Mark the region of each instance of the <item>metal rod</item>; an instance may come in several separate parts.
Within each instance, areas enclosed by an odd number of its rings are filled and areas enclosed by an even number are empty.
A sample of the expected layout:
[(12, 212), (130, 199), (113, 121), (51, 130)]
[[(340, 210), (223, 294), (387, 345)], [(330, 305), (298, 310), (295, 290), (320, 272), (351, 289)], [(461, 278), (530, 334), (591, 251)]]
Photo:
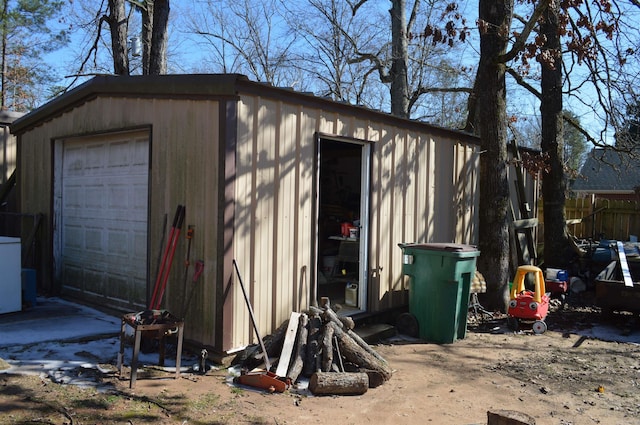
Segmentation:
[(237, 274), (243, 294), (245, 301), (247, 305), (251, 320), (257, 337), (264, 356), (264, 360), (267, 371), (271, 370), (271, 365), (268, 356), (267, 352), (257, 326), (253, 310), (248, 296), (236, 261), (237, 260), (233, 259), (233, 264)]

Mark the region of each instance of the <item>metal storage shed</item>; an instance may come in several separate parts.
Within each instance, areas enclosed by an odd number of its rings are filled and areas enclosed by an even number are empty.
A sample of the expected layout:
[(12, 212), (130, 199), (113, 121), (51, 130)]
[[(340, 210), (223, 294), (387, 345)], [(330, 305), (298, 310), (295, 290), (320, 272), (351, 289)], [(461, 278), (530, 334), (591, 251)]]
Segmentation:
[[(194, 227), (190, 260), (202, 259), (205, 267), (185, 316), (185, 337), (224, 354), (253, 342), (253, 332), (232, 262), (236, 258), (248, 289), (260, 331), (266, 335), (288, 318), (291, 312), (305, 309), (317, 295), (349, 299), (343, 311), (356, 314), (373, 313), (408, 305), (407, 285), (402, 274), (400, 242), (476, 242), (479, 155), (478, 139), (471, 135), (248, 80), (242, 75), (98, 76), (16, 121), (11, 130), (18, 137), (19, 185), (22, 212), (46, 214), (47, 219), (41, 229), (42, 290), (58, 292), (123, 311), (144, 310), (155, 278), (165, 219), (169, 215), (169, 226), (177, 204), (186, 204), (185, 228)], [(184, 298), (183, 279), (186, 244), (182, 239), (177, 249), (164, 305), (171, 312), (179, 311)], [(357, 229), (352, 238), (340, 236), (344, 221)]]

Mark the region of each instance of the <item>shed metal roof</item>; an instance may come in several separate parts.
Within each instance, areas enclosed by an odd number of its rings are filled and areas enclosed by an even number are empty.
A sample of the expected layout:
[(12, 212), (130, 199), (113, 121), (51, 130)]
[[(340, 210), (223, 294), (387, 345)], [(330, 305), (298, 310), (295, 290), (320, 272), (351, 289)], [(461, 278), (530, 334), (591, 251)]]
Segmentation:
[(63, 94), (15, 121), (11, 127), (12, 133), (18, 135), (86, 102), (101, 96), (160, 98), (208, 99), (212, 98), (236, 97), (244, 93), (264, 96), (311, 106), (321, 106), (327, 110), (353, 114), (355, 111), (364, 118), (386, 122), (405, 128), (413, 128), (420, 131), (441, 134), (454, 134), (465, 142), (478, 144), (479, 140), (475, 135), (459, 130), (448, 129), (424, 122), (401, 118), (382, 112), (359, 106), (336, 102), (330, 99), (249, 80), (246, 76), (239, 74), (174, 74), (170, 75), (116, 76), (111, 75), (97, 76)]

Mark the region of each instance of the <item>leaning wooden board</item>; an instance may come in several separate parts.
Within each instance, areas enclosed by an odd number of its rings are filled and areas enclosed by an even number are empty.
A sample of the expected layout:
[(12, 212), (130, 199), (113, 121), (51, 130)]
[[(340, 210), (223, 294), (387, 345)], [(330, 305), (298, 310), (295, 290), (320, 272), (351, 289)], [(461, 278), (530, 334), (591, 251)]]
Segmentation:
[(279, 377), (286, 377), (293, 350), (297, 333), (300, 313), (292, 312), (289, 321), (281, 354), (278, 363), (277, 369), (275, 373)]
[(625, 286), (633, 288), (633, 281), (630, 273), (629, 268), (627, 261), (623, 243), (617, 240), (617, 245), (618, 255), (623, 276), (623, 279)]

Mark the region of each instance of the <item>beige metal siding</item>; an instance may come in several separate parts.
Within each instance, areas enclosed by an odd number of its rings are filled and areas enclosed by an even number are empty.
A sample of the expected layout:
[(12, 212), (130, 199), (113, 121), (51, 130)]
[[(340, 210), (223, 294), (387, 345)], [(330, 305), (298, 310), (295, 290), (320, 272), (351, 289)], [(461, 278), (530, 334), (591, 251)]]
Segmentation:
[[(167, 309), (180, 314), (184, 297), (192, 288), (196, 291), (186, 312), (186, 338), (226, 351), (243, 346), (255, 340), (248, 312), (230, 261), (235, 257), (251, 298), (261, 334), (267, 335), (288, 318), (291, 312), (308, 308), (315, 270), (316, 194), (316, 135), (367, 142), (371, 146), (368, 288), (366, 310), (373, 312), (407, 304), (407, 282), (401, 271), (401, 242), (476, 242), (478, 146), (460, 142), (474, 138), (291, 92), (236, 81), (236, 87), (225, 89), (221, 99), (208, 99), (193, 91), (194, 99), (182, 98), (179, 92), (162, 93), (160, 81), (153, 81), (159, 97), (140, 89), (141, 98), (128, 92), (113, 97), (100, 93), (78, 93), (61, 103), (65, 109), (50, 108), (24, 127), (18, 148), (23, 213), (44, 213), (47, 218), (43, 224), (40, 258), (51, 259), (52, 208), (59, 200), (51, 198), (55, 142), (66, 138), (127, 131), (148, 131), (151, 154), (149, 180), (148, 279), (153, 286), (161, 243), (163, 220), (166, 214), (169, 227), (177, 204), (186, 204), (186, 216), (166, 295)], [(205, 260), (204, 274), (196, 285), (188, 278), (185, 292), (182, 286), (187, 243), (184, 237), (190, 224), (195, 229), (190, 261)], [(53, 288), (51, 263), (46, 262), (40, 271), (46, 286)], [(238, 98), (231, 93), (248, 90)]]
[[(22, 134), (19, 148), (21, 165), (19, 180), (22, 196), (22, 211), (26, 213), (42, 213), (51, 218), (52, 188), (53, 141), (67, 137), (128, 130), (145, 127), (150, 130), (151, 158), (149, 206), (148, 278), (153, 286), (162, 235), (164, 215), (168, 215), (169, 229), (177, 203), (187, 205), (186, 217), (180, 242), (176, 251), (171, 275), (165, 298), (167, 308), (178, 313), (182, 306), (182, 280), (186, 250), (185, 236), (188, 225), (196, 227), (192, 245), (192, 261), (206, 258), (204, 273), (195, 288), (195, 292), (188, 310), (185, 337), (213, 345), (217, 301), (215, 297), (217, 261), (219, 166), (219, 102), (212, 100), (128, 99), (104, 97), (92, 100)], [(49, 235), (41, 244), (40, 258), (52, 258), (50, 220), (45, 220), (41, 235)], [(45, 288), (53, 288), (51, 265), (46, 261), (44, 268), (39, 271), (43, 277)], [(187, 289), (192, 286), (189, 279)]]
[[(314, 259), (315, 197), (314, 188), (315, 134), (356, 139), (373, 143), (372, 156), (368, 311), (378, 311), (406, 304), (408, 300), (406, 280), (401, 271), (401, 242), (445, 242), (474, 243), (477, 232), (475, 225), (477, 194), (477, 146), (465, 144), (457, 140), (409, 130), (360, 118), (356, 112), (352, 114), (339, 113), (247, 95), (239, 101), (238, 116), (234, 252), (250, 296), (259, 328), (263, 334), (268, 334), (288, 318), (291, 312), (303, 309), (308, 305)], [(233, 290), (234, 307), (232, 347), (240, 347), (254, 341), (253, 330), (241, 291)]]
[[(291, 311), (308, 307), (310, 289), (313, 192), (313, 159), (314, 155), (313, 136), (315, 132), (314, 117), (304, 114), (302, 107), (249, 96), (239, 103), (236, 178), (236, 199), (234, 251), (260, 330), (265, 334), (289, 318)], [(233, 339), (230, 348), (243, 346), (253, 339), (253, 331), (241, 291), (236, 288), (234, 295)]]

